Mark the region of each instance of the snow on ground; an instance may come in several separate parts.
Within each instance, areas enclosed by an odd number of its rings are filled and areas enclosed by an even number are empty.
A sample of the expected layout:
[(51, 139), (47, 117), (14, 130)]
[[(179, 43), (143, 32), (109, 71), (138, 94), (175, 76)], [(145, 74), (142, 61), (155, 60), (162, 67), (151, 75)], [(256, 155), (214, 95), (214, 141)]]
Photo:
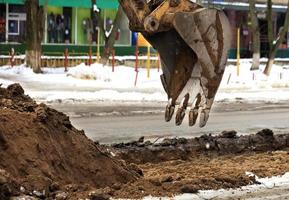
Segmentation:
[(134, 86), (136, 73), (133, 68), (124, 66), (117, 66), (113, 74), (110, 67), (95, 64), (90, 67), (83, 64), (69, 69), (68, 73), (64, 73), (64, 68), (59, 68), (55, 69), (47, 68), (43, 68), (44, 74), (34, 74), (31, 69), (24, 67), (23, 65), (12, 68), (9, 66), (0, 67), (0, 83), (7, 85), (17, 81), (22, 84), (29, 95), (42, 101), (68, 100), (83, 101), (81, 100), (92, 101), (102, 101), (106, 100), (119, 101), (165, 101), (166, 97), (159, 79), (160, 73), (156, 70), (152, 70), (150, 79), (146, 78), (146, 69), (139, 69), (137, 86)]
[[(88, 66), (81, 64), (77, 66), (70, 68), (68, 72), (64, 72), (64, 68), (43, 68), (43, 74), (34, 74), (30, 68), (27, 68), (23, 65), (13, 67), (7, 66), (0, 67), (0, 83), (7, 85), (17, 81), (22, 84), (29, 95), (41, 101), (63, 101), (67, 100), (76, 101), (152, 101), (161, 102), (166, 101), (166, 95), (164, 91), (159, 77), (162, 73), (155, 69), (150, 70), (150, 78), (147, 77), (147, 70), (143, 68), (139, 69), (138, 77), (136, 86), (134, 85), (136, 76), (134, 68), (123, 66), (116, 66), (113, 73), (111, 67), (95, 64)], [(233, 101), (241, 99), (247, 101), (277, 101), (289, 99), (289, 65), (282, 66), (274, 65), (271, 75), (268, 77), (262, 73), (264, 66), (262, 65), (260, 70), (254, 71), (250, 71), (250, 59), (241, 60), (240, 74), (238, 77), (236, 66), (232, 65), (227, 66), (219, 91), (216, 97), (216, 101)]]
[[(196, 194), (184, 194), (173, 197), (153, 197), (149, 196), (142, 199), (144, 200), (202, 200), (207, 199), (205, 200), (217, 199), (253, 199), (257, 200), (266, 199), (278, 199), (282, 198), (276, 194), (276, 190), (274, 193), (274, 189), (283, 189), (285, 192), (289, 187), (289, 173), (287, 173), (282, 176), (276, 176), (269, 178), (260, 178), (256, 177), (256, 179), (260, 184), (246, 186), (236, 189), (231, 189), (209, 190), (204, 190), (200, 191)], [(269, 197), (267, 193), (262, 195), (262, 191), (270, 189), (272, 191)], [(252, 176), (252, 173), (248, 172), (247, 175)], [(249, 194), (248, 198), (245, 196)]]
[(225, 100), (230, 100), (241, 99), (253, 101), (264, 100), (268, 101), (272, 101), (289, 100), (289, 65), (280, 66), (275, 64), (269, 77), (263, 74), (265, 66), (263, 65), (260, 66), (260, 70), (250, 71), (251, 64), (249, 59), (245, 59), (241, 61), (240, 72), (239, 76), (237, 76), (237, 67), (233, 65), (227, 66), (219, 91), (217, 95), (216, 99), (220, 101)]

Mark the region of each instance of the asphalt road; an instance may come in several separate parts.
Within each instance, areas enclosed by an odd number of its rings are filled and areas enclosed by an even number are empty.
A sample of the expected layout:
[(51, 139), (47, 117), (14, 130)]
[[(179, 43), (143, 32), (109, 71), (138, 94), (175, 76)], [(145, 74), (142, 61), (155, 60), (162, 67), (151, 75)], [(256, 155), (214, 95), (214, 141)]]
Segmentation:
[(225, 130), (235, 130), (242, 134), (255, 133), (261, 129), (268, 128), (280, 133), (289, 132), (289, 106), (285, 103), (280, 103), (276, 104), (266, 103), (247, 104), (241, 103), (218, 103), (213, 110), (206, 128), (193, 127), (189, 127), (187, 117), (185, 119), (182, 126), (178, 127), (174, 126), (174, 120), (168, 124), (164, 120), (164, 113), (162, 112), (163, 106), (159, 106), (151, 107), (150, 105), (142, 107), (137, 105), (131, 106), (110, 105), (112, 106), (90, 105), (85, 104), (81, 105), (53, 105), (51, 106), (70, 115), (73, 125), (80, 129), (85, 130), (87, 136), (102, 143), (110, 143), (135, 140), (142, 136), (152, 140), (161, 137), (193, 137), (208, 133), (217, 134)]

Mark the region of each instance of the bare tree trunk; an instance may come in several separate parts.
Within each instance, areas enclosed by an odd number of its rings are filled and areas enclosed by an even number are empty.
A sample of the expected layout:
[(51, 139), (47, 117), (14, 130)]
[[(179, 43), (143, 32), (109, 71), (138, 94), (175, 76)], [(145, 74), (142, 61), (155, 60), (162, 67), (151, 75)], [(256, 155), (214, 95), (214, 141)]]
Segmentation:
[(268, 30), (268, 39), (269, 47), (269, 51), (270, 53), (273, 47), (273, 23), (272, 16), (273, 18), (272, 11), (272, 0), (268, 0), (267, 3), (267, 14)]
[(44, 12), (43, 8), (39, 6), (39, 1), (37, 0), (26, 0), (25, 2), (27, 18), (26, 33), (26, 62), (27, 66), (31, 67), (35, 73), (41, 73), (41, 58), (42, 50), (41, 43), (43, 38), (44, 26)]
[(288, 31), (289, 23), (289, 2), (288, 0), (286, 15), (284, 24), (282, 28), (279, 33), (275, 43), (273, 44), (272, 49), (269, 54), (268, 59), (268, 63), (267, 61), (266, 67), (264, 71), (264, 75), (265, 73), (268, 77), (270, 74), (271, 70), (274, 63), (275, 56), (279, 47), (282, 43)]
[(105, 51), (102, 52), (101, 58), (101, 62), (102, 64), (106, 64), (108, 62), (110, 53), (114, 46), (116, 39), (116, 34), (119, 28), (120, 22), (124, 14), (123, 9), (119, 6), (115, 19), (113, 23), (113, 27), (111, 32), (109, 36), (107, 38), (105, 35), (105, 48), (104, 46)]
[[(124, 14), (123, 10), (122, 10), (121, 6), (119, 6), (115, 19), (113, 23), (113, 27), (111, 32), (109, 36), (107, 37), (105, 33), (104, 20), (101, 16), (101, 12), (94, 12), (97, 19), (100, 30), (103, 34), (103, 36), (105, 39), (105, 43), (104, 50), (101, 55), (101, 62), (102, 64), (106, 64), (107, 63), (109, 59), (110, 51), (112, 50), (115, 43), (115, 37), (118, 30), (119, 29), (120, 21), (122, 18)], [(92, 4), (93, 5), (91, 6), (96, 5), (96, 0), (91, 0)]]
[(259, 69), (260, 61), (260, 33), (258, 19), (256, 13), (255, 0), (249, 0), (249, 6), (251, 21), (251, 27), (250, 25), (252, 36), (252, 44), (253, 56), (253, 60), (251, 68), (251, 70), (255, 70)]

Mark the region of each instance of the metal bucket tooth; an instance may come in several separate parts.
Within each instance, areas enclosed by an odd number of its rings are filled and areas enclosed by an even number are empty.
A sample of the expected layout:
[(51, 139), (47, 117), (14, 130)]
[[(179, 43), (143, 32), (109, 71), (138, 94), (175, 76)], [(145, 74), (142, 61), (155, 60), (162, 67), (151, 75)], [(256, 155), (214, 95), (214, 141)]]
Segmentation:
[(189, 126), (194, 126), (196, 123), (198, 116), (198, 109), (191, 109), (189, 113)]
[(173, 114), (174, 114), (175, 106), (169, 105), (166, 106), (165, 115), (165, 121), (167, 122), (171, 121)]
[(199, 93), (196, 97), (193, 104), (192, 103), (191, 109), (189, 113), (189, 126), (194, 126), (196, 123), (197, 119), (199, 115), (199, 111), (200, 105), (202, 101), (203, 98), (203, 103), (205, 97), (200, 94), (202, 93)]
[(186, 108), (187, 110), (188, 103), (190, 96), (189, 94), (186, 94), (184, 98), (182, 100), (180, 104), (180, 106), (177, 111), (176, 116), (176, 125), (179, 126), (181, 125), (185, 116)]
[(203, 109), (200, 115), (199, 127), (201, 128), (205, 127), (208, 121), (209, 117), (209, 112), (211, 112), (207, 109), (204, 110)]
[(185, 111), (187, 111), (183, 108), (178, 108), (176, 115), (176, 123), (175, 121), (176, 126), (180, 126), (182, 123), (185, 116)]

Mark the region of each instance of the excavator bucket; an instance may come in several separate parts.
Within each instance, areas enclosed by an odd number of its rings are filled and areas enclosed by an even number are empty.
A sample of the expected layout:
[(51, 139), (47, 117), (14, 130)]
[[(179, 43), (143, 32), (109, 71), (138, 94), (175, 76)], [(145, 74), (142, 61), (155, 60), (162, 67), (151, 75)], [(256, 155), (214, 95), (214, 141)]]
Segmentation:
[(227, 53), (229, 49), (231, 40), (230, 30), (230, 26), (226, 16), (221, 10), (206, 8), (189, 0), (152, 0), (147, 2), (146, 0), (119, 0), (130, 21), (130, 28), (135, 31), (141, 32), (144, 36), (160, 54), (163, 73), (161, 80), (168, 97), (168, 103), (165, 114), (165, 120), (170, 122), (176, 109), (175, 121), (176, 125), (181, 125), (186, 114), (186, 110), (189, 110), (189, 125), (193, 127), (199, 117), (199, 126), (204, 127), (207, 123), (214, 99), (222, 79), (227, 59)]

